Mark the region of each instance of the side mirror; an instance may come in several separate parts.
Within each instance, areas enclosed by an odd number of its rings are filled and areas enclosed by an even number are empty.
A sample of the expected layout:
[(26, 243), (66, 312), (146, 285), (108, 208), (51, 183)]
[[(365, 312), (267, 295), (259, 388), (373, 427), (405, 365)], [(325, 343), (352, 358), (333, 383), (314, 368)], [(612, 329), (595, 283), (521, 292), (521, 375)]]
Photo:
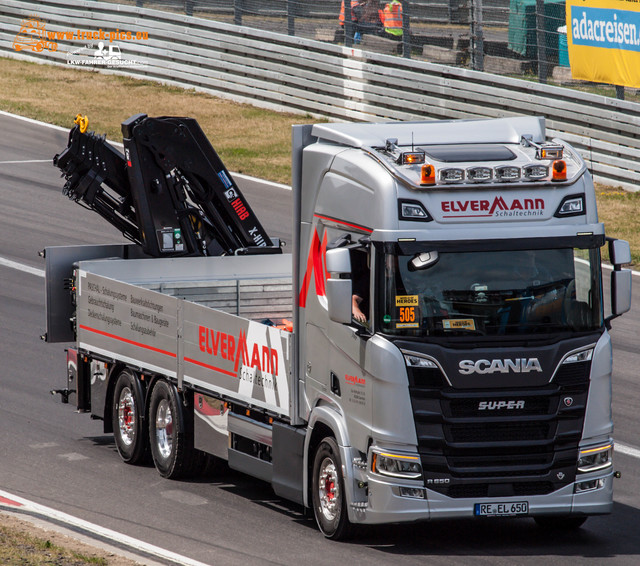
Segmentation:
[(615, 266), (631, 263), (631, 257), (630, 246), (628, 242), (623, 240), (611, 239), (613, 240), (609, 240), (609, 254), (611, 263)]
[(343, 248), (337, 248), (326, 251), (326, 268), (330, 275), (326, 283), (326, 293), (327, 297), (329, 318), (335, 322), (345, 324), (350, 324), (352, 320), (352, 282), (350, 278), (351, 274), (351, 262), (349, 249)]
[(632, 270), (624, 269), (611, 272), (611, 302), (612, 318), (616, 317), (629, 311), (631, 307), (631, 303), (632, 293), (631, 289), (632, 281)]
[(433, 251), (429, 252), (424, 252), (416, 254), (409, 262), (408, 267), (409, 271), (424, 270), (429, 268), (436, 264), (439, 260), (439, 255), (437, 251)]
[(610, 260), (614, 267), (614, 270), (611, 275), (611, 316), (607, 318), (606, 323), (609, 329), (611, 320), (629, 311), (631, 307), (632, 291), (632, 272), (628, 269), (622, 269), (621, 265), (631, 263), (631, 258), (630, 247), (628, 241), (613, 239), (608, 239)]

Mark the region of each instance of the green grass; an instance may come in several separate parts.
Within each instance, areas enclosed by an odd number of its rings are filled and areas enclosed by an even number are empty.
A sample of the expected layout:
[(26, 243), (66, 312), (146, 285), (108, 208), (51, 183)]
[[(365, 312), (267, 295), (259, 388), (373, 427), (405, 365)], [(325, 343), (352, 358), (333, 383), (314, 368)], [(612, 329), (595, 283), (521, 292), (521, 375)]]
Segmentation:
[(31, 535), (20, 529), (0, 526), (0, 563), (7, 566), (39, 566), (49, 564), (69, 566), (81, 566), (88, 565), (108, 566), (109, 562), (104, 558), (88, 556), (56, 545), (46, 538)]

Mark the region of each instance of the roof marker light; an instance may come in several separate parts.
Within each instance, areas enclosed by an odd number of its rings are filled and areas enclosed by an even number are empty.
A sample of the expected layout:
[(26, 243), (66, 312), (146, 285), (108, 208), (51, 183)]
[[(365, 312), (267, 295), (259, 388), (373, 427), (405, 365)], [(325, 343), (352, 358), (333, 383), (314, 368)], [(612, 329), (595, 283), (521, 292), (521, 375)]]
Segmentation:
[(425, 159), (426, 157), (424, 152), (403, 152), (401, 155), (401, 165), (414, 165), (421, 164), (425, 163)]
[(563, 155), (563, 147), (559, 145), (551, 145), (547, 146), (542, 146), (539, 153), (540, 157), (537, 158), (541, 159), (562, 159)]
[(532, 147), (536, 149), (535, 158), (539, 160), (546, 159), (562, 159), (563, 155), (563, 146), (561, 145), (548, 142), (537, 143), (533, 141), (533, 136), (529, 134), (525, 134), (521, 138), (520, 144), (525, 147)]

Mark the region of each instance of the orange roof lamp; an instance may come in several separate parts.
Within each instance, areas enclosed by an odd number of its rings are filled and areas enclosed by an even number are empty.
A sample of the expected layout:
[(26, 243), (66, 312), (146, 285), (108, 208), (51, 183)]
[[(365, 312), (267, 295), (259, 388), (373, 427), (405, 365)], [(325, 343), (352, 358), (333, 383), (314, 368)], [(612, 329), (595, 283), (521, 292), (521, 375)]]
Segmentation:
[(565, 181), (567, 178), (567, 166), (565, 160), (555, 160), (552, 165), (552, 181)]
[(421, 172), (420, 185), (434, 185), (436, 182), (436, 178), (435, 169), (433, 165), (424, 163), (421, 168)]

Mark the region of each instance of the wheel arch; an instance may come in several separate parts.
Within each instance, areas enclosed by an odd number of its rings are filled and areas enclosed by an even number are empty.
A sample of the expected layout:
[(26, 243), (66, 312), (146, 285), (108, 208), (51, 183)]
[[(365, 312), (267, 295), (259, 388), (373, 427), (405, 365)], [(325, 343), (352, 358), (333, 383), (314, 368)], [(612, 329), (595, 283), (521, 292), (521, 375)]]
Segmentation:
[(116, 362), (110, 367), (108, 375), (107, 388), (104, 400), (103, 415), (103, 432), (108, 433), (114, 433), (112, 423), (113, 405), (115, 388), (118, 377), (123, 370), (127, 368), (126, 364)]
[[(333, 408), (327, 405), (322, 405), (315, 408), (311, 413), (308, 426), (309, 431), (305, 440), (303, 478), (304, 492), (304, 507), (311, 507), (312, 471), (314, 455), (318, 446), (325, 437), (333, 437), (343, 453), (343, 456), (350, 444), (346, 427), (341, 415)], [(349, 469), (345, 459), (345, 469)]]

